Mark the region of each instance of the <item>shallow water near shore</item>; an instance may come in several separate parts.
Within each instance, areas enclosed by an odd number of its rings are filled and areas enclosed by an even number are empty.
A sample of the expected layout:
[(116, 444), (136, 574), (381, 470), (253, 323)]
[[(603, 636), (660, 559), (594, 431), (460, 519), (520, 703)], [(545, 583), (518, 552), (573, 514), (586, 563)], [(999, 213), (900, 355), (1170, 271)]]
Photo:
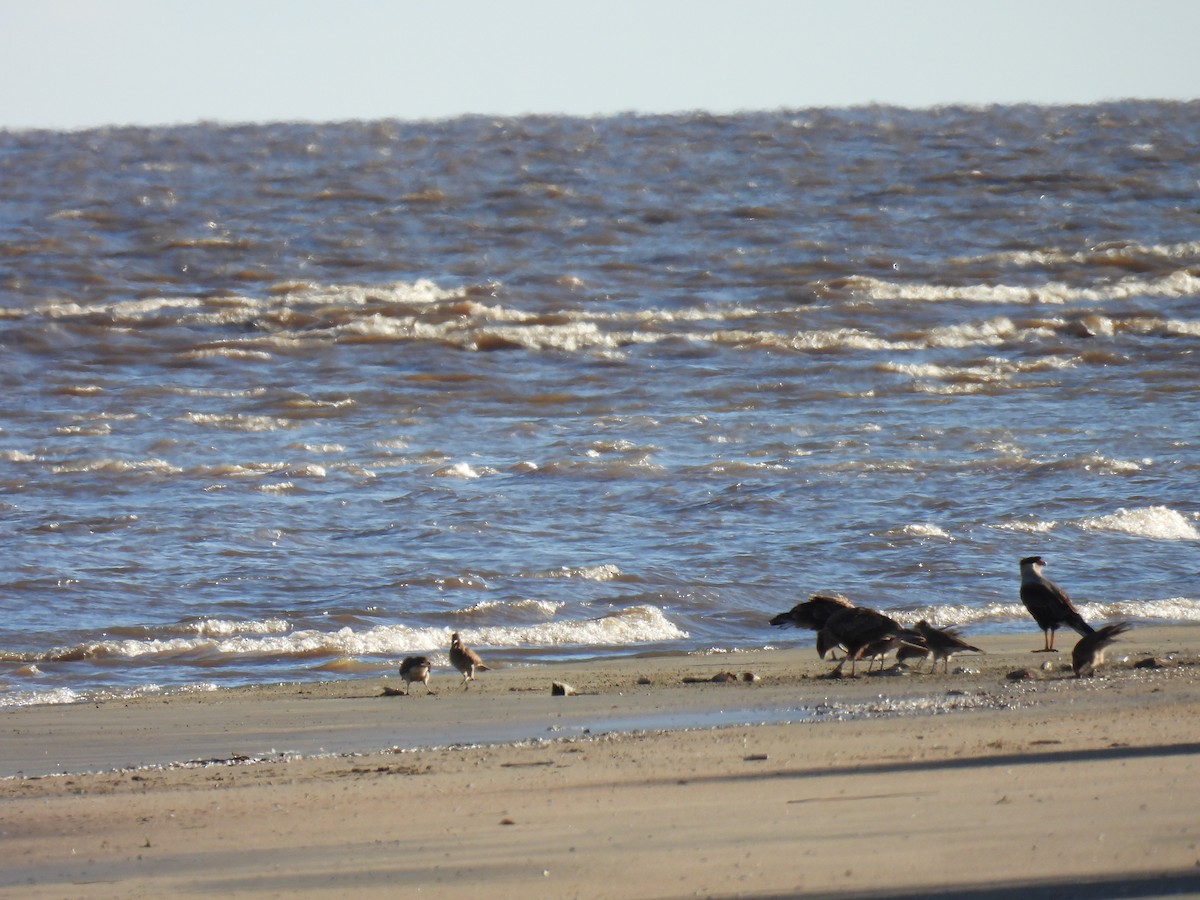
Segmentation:
[[(671, 655), (530, 665), (485, 672), (466, 690), (458, 676), (435, 673), (429, 691), (419, 684), (408, 696), (396, 675), (315, 682), (302, 681), (197, 691), (185, 689), (134, 699), (60, 705), (39, 704), (0, 710), (6, 741), (0, 777), (36, 778), (56, 774), (289, 763), (308, 759), (410, 756), (426, 751), (513, 746), (535, 749), (648, 737), (674, 731), (722, 731), (736, 753), (753, 755), (753, 747), (736, 748), (741, 729), (793, 725), (798, 748), (812, 726), (857, 729), (877, 720), (916, 719), (915, 731), (935, 736), (945, 718), (1008, 712), (1016, 716), (1050, 703), (1106, 706), (1117, 717), (1131, 698), (1148, 694), (1168, 697), (1192, 684), (1197, 668), (1197, 626), (1143, 626), (1122, 635), (1097, 677), (1074, 679), (1065, 657), (1031, 652), (1033, 641), (1015, 634), (980, 637), (981, 653), (964, 654), (947, 673), (893, 666), (854, 677), (830, 677), (833, 665), (806, 648), (738, 653), (737, 672), (729, 679), (730, 655)], [(1061, 737), (1052, 726), (1036, 737), (1055, 744)], [(553, 696), (551, 683), (570, 685), (573, 694)]]

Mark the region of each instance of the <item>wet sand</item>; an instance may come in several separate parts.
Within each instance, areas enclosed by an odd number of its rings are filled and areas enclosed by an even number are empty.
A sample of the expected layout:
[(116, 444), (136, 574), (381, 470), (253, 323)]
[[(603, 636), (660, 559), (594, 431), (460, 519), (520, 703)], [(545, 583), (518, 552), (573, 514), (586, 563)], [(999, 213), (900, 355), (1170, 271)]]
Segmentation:
[[(733, 896), (928, 897), (1140, 897), (1200, 894), (1200, 821), (1194, 797), (1200, 770), (1200, 627), (1137, 627), (1113, 647), (1099, 676), (1077, 680), (1064, 670), (1075, 635), (1061, 632), (1059, 655), (1034, 654), (1040, 633), (972, 638), (988, 653), (956, 658), (947, 674), (909, 673), (832, 680), (804, 634), (797, 649), (703, 656), (633, 659), (483, 672), (467, 691), (452, 670), (435, 670), (430, 696), (420, 684), (406, 697), (399, 678), (279, 685), (124, 701), (0, 710), (0, 895), (28, 897), (134, 897), (218, 893), (228, 896), (646, 897)], [(574, 696), (551, 696), (553, 680), (572, 685)], [(735, 681), (709, 680), (727, 670)]]

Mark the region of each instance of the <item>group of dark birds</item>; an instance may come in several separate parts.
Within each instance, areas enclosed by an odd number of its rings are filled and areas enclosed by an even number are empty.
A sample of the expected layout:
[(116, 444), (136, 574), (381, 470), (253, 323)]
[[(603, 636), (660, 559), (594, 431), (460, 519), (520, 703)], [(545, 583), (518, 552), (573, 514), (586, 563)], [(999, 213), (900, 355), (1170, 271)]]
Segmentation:
[[(984, 652), (965, 641), (956, 628), (936, 628), (923, 619), (911, 627), (905, 627), (884, 613), (856, 605), (840, 594), (817, 594), (769, 620), (773, 626), (803, 628), (816, 632), (816, 648), (822, 660), (839, 647), (844, 653), (831, 674), (839, 677), (847, 660), (851, 666), (850, 675), (855, 675), (856, 663), (868, 660), (868, 672), (877, 661), (882, 669), (886, 654), (894, 652), (898, 660), (906, 663), (915, 659), (918, 671), (924, 659), (931, 659), (931, 672), (941, 662), (947, 672), (951, 657), (960, 652)], [(1058, 628), (1068, 625), (1082, 636), (1072, 651), (1072, 668), (1077, 678), (1090, 674), (1102, 663), (1105, 649), (1131, 626), (1126, 622), (1118, 622), (1095, 629), (1085, 621), (1065, 591), (1041, 573), (1046, 562), (1039, 556), (1029, 556), (1020, 561), (1021, 580), (1020, 595), (1023, 604), (1044, 633), (1045, 645), (1039, 652), (1055, 652), (1054, 637)]]
[[(963, 652), (984, 652), (964, 640), (956, 628), (937, 628), (923, 620), (908, 628), (881, 612), (855, 604), (840, 594), (817, 594), (769, 620), (772, 626), (804, 628), (816, 632), (816, 648), (822, 660), (840, 647), (844, 654), (831, 674), (839, 677), (848, 660), (854, 677), (857, 662), (868, 660), (868, 673), (877, 661), (882, 669), (885, 657), (893, 651), (900, 662), (914, 661), (918, 671), (926, 658), (931, 661), (930, 672), (941, 662), (946, 673), (953, 655)], [(1054, 643), (1056, 629), (1067, 625), (1082, 636), (1072, 650), (1072, 668), (1077, 678), (1092, 673), (1103, 661), (1104, 650), (1131, 626), (1125, 621), (1094, 628), (1087, 624), (1064, 590), (1041, 574), (1046, 562), (1038, 555), (1020, 560), (1021, 581), (1020, 598), (1044, 634), (1045, 646), (1037, 652), (1055, 652)], [(488, 669), (478, 654), (462, 642), (457, 631), (452, 635), (449, 657), (452, 666), (462, 674), (464, 690), (478, 671)], [(424, 683), (429, 693), (430, 659), (425, 656), (409, 656), (400, 663), (399, 673), (406, 683), (406, 695), (414, 682)]]

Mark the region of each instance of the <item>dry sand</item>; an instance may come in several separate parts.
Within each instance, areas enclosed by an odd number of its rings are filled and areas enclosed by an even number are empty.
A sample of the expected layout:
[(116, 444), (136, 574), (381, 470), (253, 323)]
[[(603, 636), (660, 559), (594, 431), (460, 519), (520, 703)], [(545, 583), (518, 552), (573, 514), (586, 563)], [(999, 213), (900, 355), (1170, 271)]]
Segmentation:
[[(1116, 644), (1099, 676), (1076, 680), (1063, 670), (1075, 635), (1063, 631), (1059, 655), (1034, 654), (1040, 633), (977, 638), (987, 655), (956, 658), (949, 674), (878, 675), (833, 681), (811, 647), (755, 653), (640, 659), (488, 671), (465, 692), (456, 672), (435, 670), (432, 696), (419, 685), (406, 697), (400, 679), (293, 684), (105, 703), (4, 710), (0, 777), (0, 895), (24, 897), (300, 896), (563, 897), (1091, 897), (1200, 895), (1200, 627), (1137, 628)], [(758, 674), (757, 683), (704, 681), (725, 670)], [(576, 696), (550, 696), (551, 681), (570, 683)], [(1008, 674), (1028, 668), (1033, 677), (1013, 681)], [(1155, 656), (1160, 668), (1134, 667)]]

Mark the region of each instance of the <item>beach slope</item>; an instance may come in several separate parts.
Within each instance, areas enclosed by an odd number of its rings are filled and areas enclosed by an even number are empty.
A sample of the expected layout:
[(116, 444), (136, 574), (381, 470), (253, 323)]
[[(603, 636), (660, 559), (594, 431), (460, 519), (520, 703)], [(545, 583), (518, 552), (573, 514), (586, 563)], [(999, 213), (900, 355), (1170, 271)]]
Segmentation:
[[(0, 795), (0, 895), (122, 897), (217, 893), (230, 896), (642, 897), (1062, 897), (1165, 896), (1200, 892), (1200, 819), (1195, 812), (1195, 785), (1200, 783), (1200, 628), (1140, 627), (1122, 637), (1095, 678), (1076, 679), (1063, 667), (1070, 654), (1035, 654), (1039, 633), (973, 638), (987, 654), (958, 657), (947, 674), (875, 675), (833, 680), (810, 646), (742, 654), (635, 659), (488, 671), (465, 691), (454, 672), (435, 671), (432, 695), (393, 679), (281, 685), (93, 704), (4, 710)], [(551, 696), (552, 681), (571, 684), (574, 696)]]

